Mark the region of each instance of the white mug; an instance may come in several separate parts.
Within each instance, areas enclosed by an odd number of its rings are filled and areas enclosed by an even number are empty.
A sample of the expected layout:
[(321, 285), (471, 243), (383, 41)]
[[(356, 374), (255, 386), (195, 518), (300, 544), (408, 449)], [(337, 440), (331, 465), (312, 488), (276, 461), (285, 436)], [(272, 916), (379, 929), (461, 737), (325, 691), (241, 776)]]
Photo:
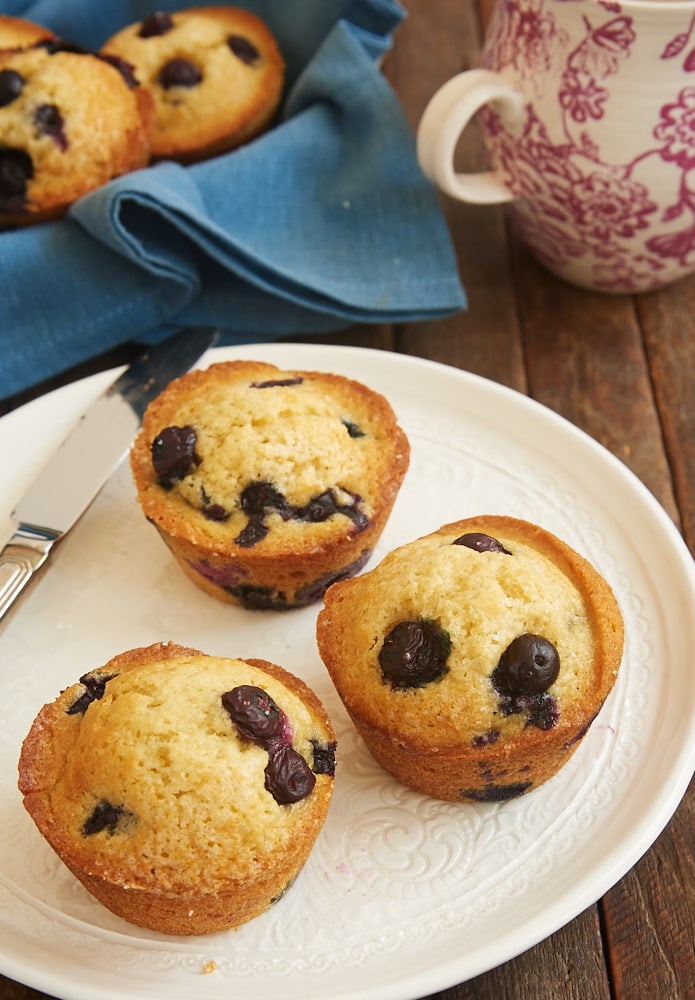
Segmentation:
[[(512, 220), (529, 249), (548, 269), (576, 285), (613, 292), (639, 292), (661, 287), (695, 270), (695, 0), (497, 0), (484, 44), (481, 69), (464, 72), (448, 81), (430, 101), (419, 124), (417, 138), (419, 162), (426, 175), (451, 197), (480, 204), (508, 203)], [(492, 170), (481, 174), (456, 173), (453, 155), (463, 130), (477, 113)]]

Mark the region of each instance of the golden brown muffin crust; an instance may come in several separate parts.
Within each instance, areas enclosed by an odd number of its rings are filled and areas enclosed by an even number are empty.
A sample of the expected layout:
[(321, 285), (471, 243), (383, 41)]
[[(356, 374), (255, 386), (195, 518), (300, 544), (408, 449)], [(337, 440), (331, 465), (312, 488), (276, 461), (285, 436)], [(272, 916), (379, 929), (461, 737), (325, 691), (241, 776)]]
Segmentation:
[[(568, 759), (613, 686), (622, 655), (623, 621), (610, 586), (584, 558), (555, 536), (536, 525), (503, 516), (479, 516), (452, 523), (391, 553), (373, 570), (356, 579), (337, 583), (327, 591), (317, 623), (318, 650), (350, 714), (375, 756), (406, 783), (444, 798), (459, 799), (463, 790), (484, 792), (485, 784), (536, 785), (551, 775)], [(445, 634), (451, 645), (444, 674), (422, 685), (395, 690), (382, 673), (379, 657), (386, 637), (402, 621), (428, 621)], [(560, 670), (556, 680), (535, 700), (505, 698), (492, 678), (504, 651), (522, 634), (540, 635), (551, 642), (559, 652)], [(466, 533), (481, 533), (500, 541), (508, 553), (479, 551), (454, 542)]]
[(40, 47), (0, 52), (0, 71), (11, 71), (21, 79), (21, 87), (15, 98), (0, 108), (0, 133), (5, 157), (10, 149), (25, 160), (26, 188), (13, 196), (4, 191), (0, 202), (0, 226), (28, 224), (58, 217), (76, 200), (115, 177), (147, 165), (149, 158), (149, 119), (151, 108), (149, 95), (140, 88), (130, 86), (116, 67), (92, 54), (50, 50)]
[[(234, 593), (235, 587), (266, 589), (279, 606), (301, 604), (301, 589), (359, 564), (368, 557), (387, 520), (409, 465), (409, 443), (386, 399), (362, 384), (332, 373), (285, 371), (264, 362), (230, 361), (193, 372), (173, 382), (149, 407), (131, 453), (131, 465), (143, 513), (158, 529), (184, 570), (197, 584), (220, 598), (242, 603)], [(195, 432), (195, 457), (185, 472), (164, 483), (153, 463), (152, 443), (169, 427), (190, 428)], [(246, 490), (255, 484), (279, 497), (263, 513), (260, 535), (247, 545), (249, 527), (259, 520), (249, 513)], [(322, 498), (337, 508), (327, 516), (305, 513)]]
[[(171, 158), (187, 164), (230, 150), (258, 135), (270, 124), (280, 101), (284, 79), (284, 61), (273, 36), (260, 18), (248, 11), (230, 6), (211, 7), (201, 6), (175, 12), (168, 16), (168, 26), (159, 32), (142, 34), (143, 22), (134, 23), (121, 30), (105, 43), (102, 52), (120, 57), (132, 64), (139, 79), (153, 94), (155, 113), (151, 137), (153, 159)], [(185, 62), (199, 78), (188, 85), (163, 85), (162, 72), (174, 60)]]
[(26, 47), (45, 40), (55, 38), (54, 33), (48, 29), (30, 20), (10, 15), (0, 14), (0, 49), (10, 49)]
[[(19, 785), (28, 812), (58, 855), (95, 896), (130, 921), (171, 933), (197, 933), (234, 926), (265, 909), (298, 874), (323, 824), (332, 792), (332, 773), (318, 772), (309, 795), (289, 804), (277, 800), (265, 784), (270, 750), (241, 734), (221, 700), (224, 692), (252, 684), (271, 696), (288, 720), (290, 745), (310, 766), (317, 746), (335, 750), (335, 736), (322, 704), (306, 684), (276, 665), (263, 660), (239, 660), (209, 656), (170, 642), (125, 652), (70, 687), (39, 713), (23, 745), (19, 765)], [(97, 698), (89, 697), (99, 679), (104, 682)]]

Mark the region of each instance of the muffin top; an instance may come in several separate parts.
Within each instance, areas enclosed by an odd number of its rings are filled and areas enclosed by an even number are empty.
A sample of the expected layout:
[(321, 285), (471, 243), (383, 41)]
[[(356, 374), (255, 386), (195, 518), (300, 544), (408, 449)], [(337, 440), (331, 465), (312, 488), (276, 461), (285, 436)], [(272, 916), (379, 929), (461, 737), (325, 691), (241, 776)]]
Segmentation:
[(610, 588), (589, 563), (554, 536), (533, 525), (511, 518), (489, 516), (458, 521), (391, 552), (375, 569), (354, 580), (339, 583), (328, 589), (316, 629), (320, 652), (347, 707), (366, 722), (423, 749), (490, 744), (531, 731), (575, 725), (590, 703), (598, 709), (614, 681), (622, 650), (622, 620)]
[(304, 823), (311, 827), (322, 822), (332, 789), (335, 743), (332, 727), (318, 699), (302, 681), (267, 661), (218, 658), (165, 643), (126, 653), (84, 676), (41, 711), (23, 747), (20, 762), (20, 785), (28, 809), (43, 834), (68, 863), (132, 888), (154, 888), (172, 895), (196, 885), (213, 892), (229, 881), (277, 864)]
[(31, 45), (43, 40), (49, 40), (54, 38), (53, 32), (34, 22), (23, 18), (9, 15), (0, 14), (0, 49), (6, 49), (24, 47)]
[(198, 151), (213, 155), (217, 145), (226, 146), (229, 135), (235, 134), (239, 142), (248, 137), (272, 114), (280, 98), (284, 76), (284, 62), (273, 37), (263, 22), (251, 12), (230, 6), (210, 7), (200, 6), (172, 13), (159, 12), (124, 28), (105, 43), (103, 51), (120, 57), (132, 64), (139, 79), (152, 93), (156, 105), (152, 136), (152, 152), (155, 157), (171, 157), (184, 160)]
[(149, 97), (132, 78), (107, 61), (92, 54), (40, 45), (0, 54), (0, 213), (19, 217), (59, 212), (79, 197), (127, 170), (146, 165), (149, 154), (147, 134)]
[(132, 453), (133, 472), (145, 514), (181, 538), (205, 538), (219, 550), (250, 549), (261, 553), (289, 547), (294, 553), (363, 529), (379, 506), (393, 499), (408, 465), (408, 442), (385, 398), (360, 384), (334, 374), (281, 370), (270, 364), (238, 361), (217, 364), (174, 381), (148, 409)]

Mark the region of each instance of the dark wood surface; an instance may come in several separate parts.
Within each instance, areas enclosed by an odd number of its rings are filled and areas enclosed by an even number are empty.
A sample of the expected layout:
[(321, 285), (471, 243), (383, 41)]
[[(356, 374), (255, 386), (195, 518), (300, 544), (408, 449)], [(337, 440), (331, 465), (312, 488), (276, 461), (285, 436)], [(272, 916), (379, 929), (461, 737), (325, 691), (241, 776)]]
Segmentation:
[[(444, 320), (393, 327), (361, 327), (312, 341), (374, 347), (437, 360), (481, 375), (529, 395), (568, 418), (613, 452), (645, 483), (680, 528), (692, 553), (695, 549), (695, 276), (662, 291), (638, 296), (612, 296), (575, 289), (542, 271), (507, 230), (504, 208), (464, 206), (443, 198), (442, 203), (452, 234), (469, 303), (468, 312)], [(694, 1000), (695, 991), (695, 789), (692, 783), (676, 813), (650, 850), (618, 884), (564, 928), (522, 955), (473, 980), (436, 994), (431, 1000), (613, 1000)], [(478, 65), (482, 34), (494, 0), (405, 0), (409, 13), (384, 66), (414, 128), (429, 98), (455, 72)], [(462, 165), (473, 170), (485, 162), (474, 126), (462, 142)], [(46, 995), (0, 977), (0, 1000), (35, 1000)], [(69, 372), (69, 379), (129, 360), (128, 347)], [(53, 382), (5, 405), (6, 410), (54, 386)]]

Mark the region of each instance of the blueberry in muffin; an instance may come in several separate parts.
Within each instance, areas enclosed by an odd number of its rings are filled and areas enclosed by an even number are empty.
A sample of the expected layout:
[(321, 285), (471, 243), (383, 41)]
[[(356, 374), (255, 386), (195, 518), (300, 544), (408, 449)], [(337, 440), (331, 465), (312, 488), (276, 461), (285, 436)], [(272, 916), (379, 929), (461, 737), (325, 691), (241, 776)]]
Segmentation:
[(553, 777), (577, 748), (613, 687), (622, 657), (623, 621), (615, 596), (601, 574), (569, 545), (539, 526), (511, 517), (484, 515), (451, 523), (388, 554), (377, 567), (356, 579), (336, 583), (327, 590), (317, 622), (318, 650), (350, 715), (375, 759), (401, 782), (417, 790), (446, 800), (496, 802), (519, 796)]
[(275, 366), (255, 361), (222, 362), (174, 381), (149, 407), (131, 453), (131, 465), (141, 508), (169, 547), (185, 574), (203, 590), (225, 601), (260, 610), (285, 610), (317, 602), (330, 584), (363, 568), (382, 532), (408, 468), (409, 444), (389, 404), (380, 394), (355, 381), (331, 373), (282, 371)]
[(0, 51), (0, 227), (24, 225), (60, 217), (74, 201), (117, 176), (146, 165), (149, 159), (149, 126), (152, 99), (119, 65), (50, 37), (24, 49)]
[(152, 93), (156, 105), (150, 141), (153, 159), (173, 159), (183, 163), (193, 162), (229, 151), (259, 135), (271, 125), (281, 98), (284, 80), (284, 61), (273, 36), (261, 19), (248, 11), (229, 6), (191, 8), (172, 13), (158, 11), (118, 32), (104, 44), (102, 51), (132, 64), (137, 77)]
[(103, 666), (88, 671), (39, 712), (23, 744), (19, 764), (19, 785), (26, 807), (38, 829), (72, 873), (99, 902), (131, 923), (169, 934), (204, 934), (235, 927), (263, 913), (283, 896), (301, 871), (323, 827), (333, 791), (337, 742), (329, 719), (315, 693), (301, 680), (269, 661), (210, 656), (200, 651), (165, 642), (119, 654)]

